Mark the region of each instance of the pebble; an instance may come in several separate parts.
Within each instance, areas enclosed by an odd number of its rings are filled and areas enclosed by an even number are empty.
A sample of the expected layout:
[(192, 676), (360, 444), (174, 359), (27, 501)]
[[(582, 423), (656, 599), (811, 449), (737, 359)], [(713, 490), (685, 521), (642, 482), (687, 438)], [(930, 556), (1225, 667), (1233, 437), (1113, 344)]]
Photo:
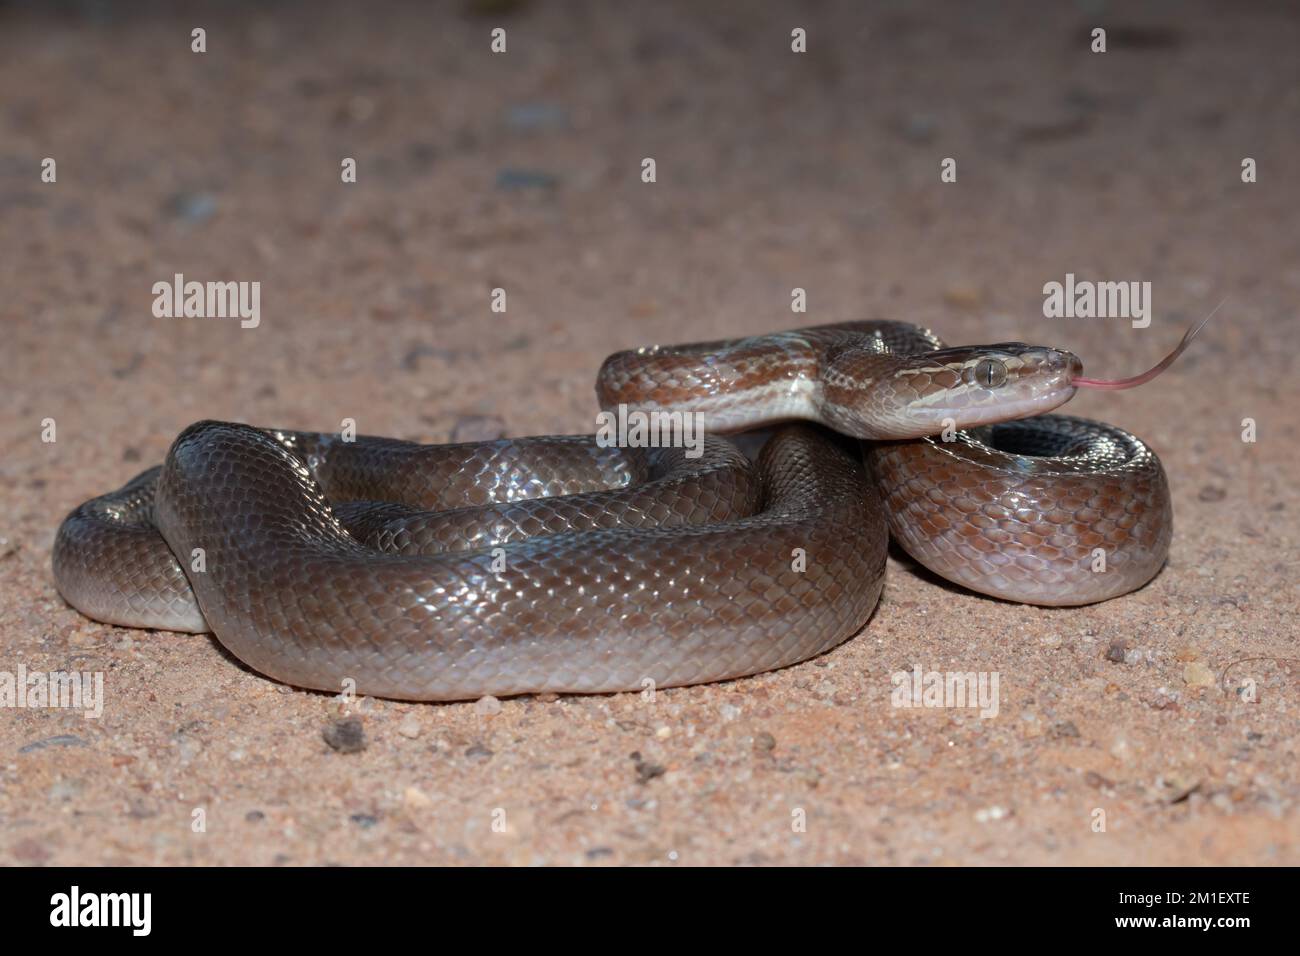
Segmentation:
[(497, 188), (507, 191), (518, 191), (529, 189), (551, 190), (557, 187), (559, 183), (558, 178), (552, 174), (540, 170), (505, 168), (498, 171), (496, 179)]
[(84, 782), (78, 779), (72, 780), (61, 780), (54, 783), (49, 789), (47, 799), (52, 802), (71, 800), (81, 794), (85, 788)]
[(1215, 676), (1212, 670), (1203, 663), (1195, 660), (1186, 664), (1183, 671), (1183, 679), (1186, 684), (1193, 687), (1212, 687), (1215, 683)]
[(1180, 770), (1175, 770), (1163, 774), (1159, 782), (1164, 788), (1162, 797), (1167, 804), (1179, 803), (1201, 788), (1203, 781), (1197, 776), (1189, 772)]
[(762, 753), (770, 753), (776, 748), (776, 741), (773, 735), (769, 732), (763, 731), (755, 735), (753, 745), (755, 751)]
[(417, 809), (422, 809), (427, 808), (433, 805), (432, 799), (425, 793), (421, 790), (413, 786), (408, 786), (403, 793), (403, 802), (408, 808)]
[(167, 210), (170, 215), (183, 221), (195, 224), (203, 223), (212, 218), (217, 210), (217, 200), (212, 194), (201, 192), (183, 192), (173, 195), (167, 202)]
[(18, 753), (27, 753), (55, 746), (89, 746), (88, 741), (73, 735), (56, 735), (50, 737), (31, 742), (19, 748)]
[(1049, 733), (1052, 738), (1059, 739), (1080, 737), (1080, 733), (1074, 722), (1066, 720), (1053, 725)]
[(1115, 640), (1109, 646), (1104, 657), (1108, 660), (1115, 663), (1125, 663), (1127, 647), (1127, 642), (1123, 640)]
[(1016, 139), (1021, 142), (1028, 143), (1052, 142), (1075, 137), (1084, 134), (1089, 126), (1089, 119), (1087, 115), (1076, 110), (1066, 110), (1047, 115), (1047, 114), (1032, 118), (1027, 122), (1019, 123), (1015, 130)]
[(970, 310), (977, 310), (983, 302), (983, 295), (980, 290), (966, 287), (954, 287), (946, 290), (943, 295), (945, 304), (955, 308)]
[(661, 776), (666, 773), (666, 767), (661, 764), (645, 761), (638, 750), (629, 755), (634, 763), (634, 768), (640, 783), (644, 784), (657, 777)]
[(415, 739), (419, 737), (422, 731), (421, 725), (416, 713), (412, 711), (406, 714), (397, 726), (397, 732), (404, 737), (411, 739)]
[(326, 727), (322, 733), (322, 737), (331, 748), (341, 753), (356, 753), (365, 749), (366, 743), (362, 721), (358, 718), (345, 718), (333, 722)]
[(449, 361), (454, 360), (457, 356), (453, 350), (434, 347), (421, 343), (416, 343), (407, 350), (401, 361), (402, 368), (408, 371), (420, 371), (420, 360), (425, 357), (433, 357)]
[(486, 695), (475, 701), (475, 712), (480, 716), (491, 716), (499, 714), (502, 708), (501, 702), (495, 697), (490, 695)]
[(470, 759), (482, 762), (489, 760), (494, 756), (494, 752), (481, 743), (475, 743), (464, 751), (464, 755)]
[(1084, 780), (1090, 786), (1100, 789), (1111, 789), (1114, 785), (1113, 781), (1094, 771), (1089, 771), (1085, 773)]
[(937, 123), (934, 116), (926, 113), (914, 112), (908, 114), (899, 125), (899, 130), (908, 141), (919, 144), (926, 144), (932, 141), (937, 131)]
[(508, 108), (505, 120), (508, 127), (514, 130), (524, 132), (533, 132), (566, 127), (568, 123), (568, 114), (562, 107), (547, 103), (520, 103)]
[(92, 630), (79, 630), (69, 636), (67, 643), (71, 647), (83, 649), (91, 647), (98, 643), (99, 638), (99, 634)]
[(1172, 710), (1176, 711), (1180, 709), (1176, 695), (1171, 692), (1166, 688), (1158, 688), (1154, 696), (1148, 698), (1144, 701), (1150, 708), (1161, 711), (1168, 710)]
[(10, 849), (10, 855), (19, 862), (31, 864), (42, 864), (48, 861), (52, 855), (49, 849), (43, 841), (32, 838), (26, 838), (14, 844)]

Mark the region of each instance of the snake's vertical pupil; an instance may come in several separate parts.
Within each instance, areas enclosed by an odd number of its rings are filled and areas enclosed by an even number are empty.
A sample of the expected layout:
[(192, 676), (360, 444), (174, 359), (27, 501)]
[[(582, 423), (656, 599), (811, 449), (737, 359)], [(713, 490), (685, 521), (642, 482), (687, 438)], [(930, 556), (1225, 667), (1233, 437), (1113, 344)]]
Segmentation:
[(975, 379), (977, 383), (985, 387), (996, 388), (1005, 383), (1007, 375), (1006, 366), (1001, 362), (994, 359), (983, 359), (977, 365), (975, 371)]

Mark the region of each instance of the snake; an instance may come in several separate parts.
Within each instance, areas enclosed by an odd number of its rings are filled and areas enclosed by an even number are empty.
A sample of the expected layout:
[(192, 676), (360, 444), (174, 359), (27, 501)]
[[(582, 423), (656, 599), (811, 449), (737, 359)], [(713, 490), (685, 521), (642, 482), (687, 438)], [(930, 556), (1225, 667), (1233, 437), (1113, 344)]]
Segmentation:
[(95, 620), (124, 627), (210, 633), (241, 662), (262, 675), (296, 687), (419, 702), (544, 693), (607, 693), (723, 681), (786, 667), (830, 651), (862, 630), (883, 593), (889, 539), (945, 582), (1002, 600), (1045, 606), (1081, 605), (1121, 596), (1150, 582), (1166, 561), (1172, 533), (1171, 493), (1159, 458), (1145, 443), (1120, 427), (1052, 413), (1083, 387), (1126, 387), (1133, 383), (1083, 379), (1081, 359), (1067, 350), (1018, 343), (949, 347), (927, 329), (899, 321), (863, 320), (725, 340), (620, 351), (603, 361), (595, 386), (600, 409), (625, 421), (698, 425), (696, 443), (574, 434), (428, 445), (388, 438), (263, 428), (237, 422), (197, 421), (175, 438), (162, 464), (75, 508), (58, 527), (52, 554), (54, 585), (69, 605)]

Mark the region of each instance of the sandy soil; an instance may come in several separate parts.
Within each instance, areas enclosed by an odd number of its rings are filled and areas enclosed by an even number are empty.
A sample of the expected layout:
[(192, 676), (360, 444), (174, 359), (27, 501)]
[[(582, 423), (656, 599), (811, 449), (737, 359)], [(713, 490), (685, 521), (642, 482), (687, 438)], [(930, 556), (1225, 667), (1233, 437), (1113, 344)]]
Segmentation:
[[(0, 669), (103, 671), (106, 699), (101, 719), (53, 708), (0, 710), (0, 862), (24, 864), (645, 863), (1125, 864), (1300, 863), (1296, 590), (1298, 448), (1295, 302), (1300, 295), (1298, 18), (1286, 4), (1012, 4), (976, 17), (968, 4), (734, 4), (479, 3), (422, 12), (424, 5), (223, 5), (224, 17), (176, 6), (0, 4), (0, 395)], [(159, 460), (185, 424), (206, 417), (330, 431), (350, 416), (362, 432), (441, 441), (467, 416), (498, 416), (512, 435), (591, 431), (593, 373), (609, 351), (874, 315), (928, 323), (952, 342), (1027, 340), (1074, 349), (1097, 376), (1144, 370), (1225, 296), (1217, 319), (1169, 374), (1137, 392), (1081, 395), (1067, 410), (1129, 427), (1155, 447), (1170, 473), (1178, 526), (1167, 569), (1142, 592), (1079, 610), (1013, 606), (949, 588), (892, 558), (883, 602), (864, 632), (820, 660), (751, 679), (640, 696), (530, 698), (483, 704), (352, 703), (280, 686), (240, 666), (210, 637), (124, 630), (89, 622), (60, 601), (49, 574), (52, 536), (66, 511)], [(1044, 318), (1042, 285), (1066, 276), (1152, 282), (1154, 321)], [(179, 272), (193, 279), (261, 281), (261, 321), (154, 318), (152, 284)], [(891, 707), (892, 673), (921, 669), (999, 672), (999, 713)], [(1112, 27), (1108, 53), (1089, 53), (1087, 32), (1098, 23)], [(362, 721), (362, 750), (334, 725), (346, 715)], [(789, 52), (793, 27), (808, 29), (809, 53)], [(507, 28), (507, 54), (489, 53), (492, 27)], [(807, 289), (808, 314), (791, 315), (791, 288)], [(192, 27), (207, 28), (207, 53), (190, 52)], [(342, 158), (357, 159), (358, 182), (340, 183)], [(940, 183), (942, 158), (957, 159), (957, 183)], [(489, 311), (492, 288), (507, 289), (508, 312)], [(40, 181), (42, 158), (57, 160), (57, 183)], [(657, 183), (641, 182), (642, 158), (657, 160)], [(1242, 158), (1257, 161), (1258, 182), (1241, 182)]]

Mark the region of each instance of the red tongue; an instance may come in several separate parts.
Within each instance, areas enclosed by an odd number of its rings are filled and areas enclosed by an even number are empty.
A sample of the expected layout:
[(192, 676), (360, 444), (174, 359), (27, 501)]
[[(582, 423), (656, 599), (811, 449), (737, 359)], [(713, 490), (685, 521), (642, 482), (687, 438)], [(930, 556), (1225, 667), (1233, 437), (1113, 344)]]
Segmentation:
[(1075, 377), (1070, 381), (1073, 386), (1106, 390), (1119, 390), (1137, 387), (1153, 379), (1173, 364), (1192, 340), (1205, 326), (1224, 303), (1224, 299), (1196, 326), (1187, 331), (1177, 347), (1156, 365), (1148, 371), (1129, 378), (1114, 380), (1109, 380)]

